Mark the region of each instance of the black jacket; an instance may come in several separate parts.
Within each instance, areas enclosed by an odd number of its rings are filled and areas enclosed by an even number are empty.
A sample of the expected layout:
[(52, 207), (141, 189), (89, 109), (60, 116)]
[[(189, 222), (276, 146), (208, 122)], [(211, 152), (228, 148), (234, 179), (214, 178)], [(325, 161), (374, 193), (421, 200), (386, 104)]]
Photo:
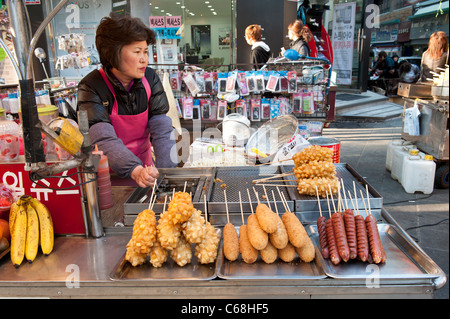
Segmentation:
[(256, 69), (260, 69), (269, 59), (271, 55), (271, 51), (270, 50), (268, 51), (263, 48), (264, 47), (259, 46), (251, 50), (251, 55), (250, 60), (251, 58), (251, 64), (253, 64)]
[(309, 57), (311, 55), (309, 46), (305, 41), (301, 39), (297, 39), (297, 40), (291, 42), (290, 45), (290, 49), (292, 49), (296, 51), (301, 55)]
[[(145, 74), (151, 88), (151, 96), (147, 104), (145, 89), (141, 80), (135, 80), (129, 92), (125, 89), (117, 78), (109, 71), (105, 70), (106, 75), (114, 87), (115, 93), (117, 99), (119, 115), (134, 115), (144, 112), (148, 105), (150, 106), (149, 111), (149, 119), (155, 115), (167, 114), (169, 108), (169, 104), (161, 81), (155, 71), (151, 68), (147, 68)], [(114, 101), (114, 98), (107, 86), (98, 70), (94, 70), (84, 77), (80, 82), (78, 86), (78, 109), (88, 111), (89, 127), (99, 122), (104, 122), (111, 123), (109, 115), (111, 114)]]

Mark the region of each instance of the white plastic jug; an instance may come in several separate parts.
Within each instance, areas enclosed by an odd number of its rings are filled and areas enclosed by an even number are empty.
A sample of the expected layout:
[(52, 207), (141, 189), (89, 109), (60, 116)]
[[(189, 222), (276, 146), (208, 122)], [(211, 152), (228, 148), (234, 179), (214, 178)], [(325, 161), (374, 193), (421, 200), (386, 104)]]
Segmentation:
[(412, 145), (411, 144), (411, 142), (400, 139), (398, 140), (394, 140), (390, 142), (389, 143), (387, 149), (386, 158), (386, 162), (385, 166), (388, 171), (391, 171), (392, 167), (392, 162), (393, 158), (394, 150), (399, 149), (400, 149), (404, 146)]
[(400, 184), (402, 181), (402, 176), (403, 162), (404, 158), (410, 155), (410, 150), (417, 150), (417, 147), (414, 145), (407, 145), (402, 147), (398, 149), (394, 149), (391, 168), (391, 177), (395, 180), (397, 180)]
[(433, 157), (430, 155), (426, 155), (423, 153), (419, 153), (421, 154), (407, 156), (404, 160), (402, 176), (402, 180), (401, 184), (406, 192), (409, 193), (421, 192), (425, 194), (430, 194), (433, 192), (435, 175), (436, 168), (436, 164), (433, 160)]
[(223, 121), (223, 130), (222, 137), (223, 141), (226, 145), (231, 147), (236, 146), (244, 146), (247, 142), (250, 136), (250, 122), (247, 117), (237, 113), (233, 113), (226, 116)]

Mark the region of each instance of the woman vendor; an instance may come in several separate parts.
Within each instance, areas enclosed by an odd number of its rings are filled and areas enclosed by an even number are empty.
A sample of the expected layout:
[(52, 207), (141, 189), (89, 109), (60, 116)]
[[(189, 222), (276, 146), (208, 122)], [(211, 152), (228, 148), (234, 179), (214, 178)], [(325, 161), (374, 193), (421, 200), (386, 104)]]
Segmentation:
[[(131, 178), (139, 187), (148, 187), (153, 185), (159, 174), (157, 168), (175, 167), (177, 160), (170, 157), (171, 151), (176, 142), (170, 138), (173, 129), (171, 120), (166, 114), (169, 109), (169, 104), (161, 82), (154, 70), (148, 67), (149, 51), (148, 46), (155, 43), (155, 34), (140, 19), (127, 16), (115, 16), (111, 15), (101, 20), (96, 32), (96, 45), (102, 66), (101, 70), (95, 70), (91, 72), (80, 81), (78, 92), (78, 106), (80, 110), (86, 110), (88, 114), (92, 144), (97, 144), (99, 149), (107, 156), (110, 168), (121, 178)], [(155, 154), (155, 163), (152, 157), (152, 146)]]

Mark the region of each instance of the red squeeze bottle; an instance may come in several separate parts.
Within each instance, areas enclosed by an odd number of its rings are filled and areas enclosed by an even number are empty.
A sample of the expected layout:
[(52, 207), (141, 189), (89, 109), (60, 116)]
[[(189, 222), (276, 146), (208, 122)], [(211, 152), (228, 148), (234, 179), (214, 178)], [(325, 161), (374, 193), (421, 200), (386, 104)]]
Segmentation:
[(96, 143), (94, 152), (92, 153), (100, 155), (100, 160), (97, 173), (97, 181), (99, 192), (99, 204), (101, 210), (109, 208), (113, 206), (112, 188), (111, 183), (110, 177), (110, 173), (107, 156), (103, 154), (103, 152), (98, 150), (98, 147)]

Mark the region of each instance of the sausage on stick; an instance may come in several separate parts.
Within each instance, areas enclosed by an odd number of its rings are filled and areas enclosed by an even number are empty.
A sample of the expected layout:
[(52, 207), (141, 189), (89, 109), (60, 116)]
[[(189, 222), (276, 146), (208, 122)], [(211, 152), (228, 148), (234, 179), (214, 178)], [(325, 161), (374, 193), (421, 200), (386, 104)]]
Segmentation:
[(235, 226), (230, 222), (229, 217), (228, 206), (227, 201), (226, 190), (224, 190), (224, 195), (226, 208), (227, 218), (227, 223), (224, 227), (223, 232), (223, 244), (224, 254), (226, 258), (230, 261), (234, 261), (238, 259), (239, 255), (239, 240), (237, 232)]

